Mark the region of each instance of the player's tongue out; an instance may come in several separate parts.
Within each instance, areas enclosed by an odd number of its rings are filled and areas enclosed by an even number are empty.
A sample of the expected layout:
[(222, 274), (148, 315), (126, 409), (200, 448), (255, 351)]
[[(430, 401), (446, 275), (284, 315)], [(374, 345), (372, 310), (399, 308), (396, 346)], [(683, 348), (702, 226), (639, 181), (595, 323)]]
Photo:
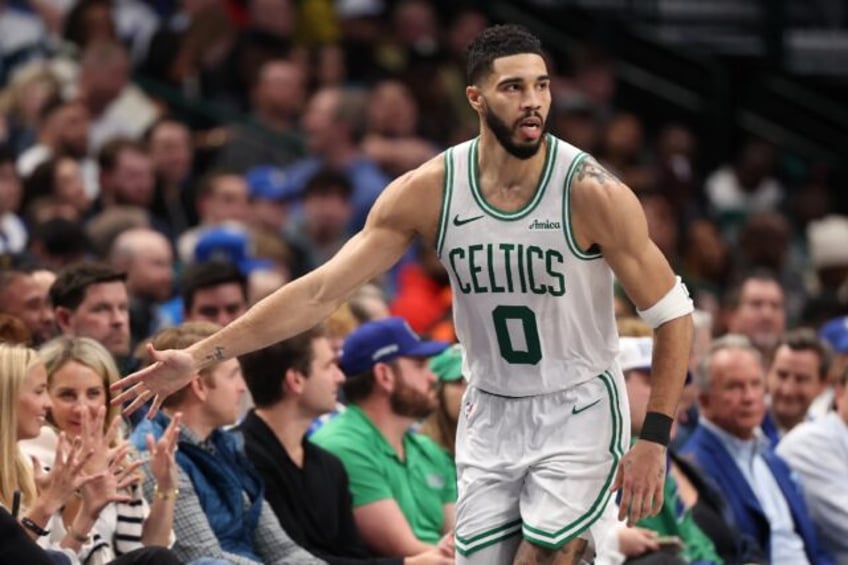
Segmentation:
[(540, 137), (542, 129), (541, 126), (541, 122), (536, 118), (528, 118), (519, 122), (519, 130), (526, 139), (534, 141)]

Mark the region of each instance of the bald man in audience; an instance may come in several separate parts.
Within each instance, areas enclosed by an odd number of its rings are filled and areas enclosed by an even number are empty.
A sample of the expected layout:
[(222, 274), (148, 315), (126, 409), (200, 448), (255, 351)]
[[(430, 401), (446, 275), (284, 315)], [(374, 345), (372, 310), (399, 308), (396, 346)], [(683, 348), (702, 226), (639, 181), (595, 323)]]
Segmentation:
[(130, 300), (130, 318), (131, 340), (134, 345), (149, 336), (157, 328), (156, 307), (170, 298), (173, 293), (173, 252), (171, 244), (161, 233), (149, 228), (135, 228), (122, 232), (113, 243), (110, 253), (110, 263), (117, 269), (126, 273), (126, 285)]

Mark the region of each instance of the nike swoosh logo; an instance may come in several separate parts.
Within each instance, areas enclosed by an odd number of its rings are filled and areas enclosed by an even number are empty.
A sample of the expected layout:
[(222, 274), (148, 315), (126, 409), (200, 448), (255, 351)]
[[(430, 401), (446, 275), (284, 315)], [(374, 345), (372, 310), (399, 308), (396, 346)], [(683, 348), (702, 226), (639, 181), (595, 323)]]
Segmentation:
[(460, 219), (457, 213), (453, 219), (453, 225), (458, 227), (472, 222), (480, 219), (484, 217), (484, 215), (475, 216), (467, 218)]
[(593, 402), (578, 409), (579, 408), (575, 405), (572, 410), (572, 414), (575, 415), (581, 413), (597, 404), (601, 401), (601, 399), (597, 399), (597, 400)]

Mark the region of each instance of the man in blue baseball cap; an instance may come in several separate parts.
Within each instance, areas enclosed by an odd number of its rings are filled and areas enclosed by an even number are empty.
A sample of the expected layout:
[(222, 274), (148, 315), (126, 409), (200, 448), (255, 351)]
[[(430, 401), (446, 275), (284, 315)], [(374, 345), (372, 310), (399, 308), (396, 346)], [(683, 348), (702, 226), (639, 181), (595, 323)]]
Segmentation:
[(342, 386), (349, 405), (346, 411), (322, 427), (310, 439), (341, 459), (349, 477), (349, 488), (353, 502), (355, 520), (364, 540), (375, 553), (386, 556), (411, 556), (427, 552), (438, 544), (447, 556), (453, 550), (449, 541), (453, 527), (456, 480), (453, 463), (442, 449), (426, 436), (414, 432), (409, 428), (436, 409), (437, 399), (434, 386), (437, 380), (429, 365), (429, 358), (448, 348), (447, 342), (422, 341), (402, 318), (392, 317), (369, 322), (354, 330), (343, 343), (338, 364), (347, 377)]
[(213, 260), (224, 260), (236, 265), (244, 276), (249, 276), (253, 271), (263, 269), (270, 269), (274, 266), (271, 261), (253, 257), (251, 236), (246, 230), (236, 226), (216, 226), (203, 231), (197, 241), (194, 257), (196, 262), (203, 263)]
[(245, 175), (245, 179), (248, 185), (252, 218), (255, 224), (274, 233), (278, 233), (282, 231), (289, 216), (289, 208), (299, 197), (298, 193), (287, 188), (285, 175), (279, 168), (268, 165), (261, 165), (248, 170)]

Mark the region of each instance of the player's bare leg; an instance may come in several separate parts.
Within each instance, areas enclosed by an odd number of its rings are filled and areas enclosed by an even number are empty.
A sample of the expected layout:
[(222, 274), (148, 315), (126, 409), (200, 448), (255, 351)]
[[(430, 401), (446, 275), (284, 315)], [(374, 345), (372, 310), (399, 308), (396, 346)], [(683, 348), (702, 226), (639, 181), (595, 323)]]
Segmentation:
[(526, 540), (522, 540), (513, 562), (513, 565), (575, 565), (579, 563), (581, 558), (585, 551), (587, 544), (587, 540), (576, 538), (568, 542), (558, 549), (551, 549), (539, 546), (531, 543)]

